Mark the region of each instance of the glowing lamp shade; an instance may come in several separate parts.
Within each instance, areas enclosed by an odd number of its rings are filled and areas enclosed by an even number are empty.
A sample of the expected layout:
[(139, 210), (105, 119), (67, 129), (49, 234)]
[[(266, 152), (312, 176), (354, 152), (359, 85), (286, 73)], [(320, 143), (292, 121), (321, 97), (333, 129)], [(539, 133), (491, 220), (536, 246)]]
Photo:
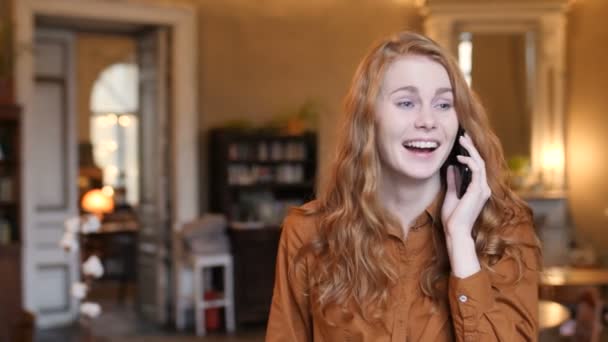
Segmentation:
[(564, 156), (563, 149), (556, 146), (550, 146), (545, 149), (542, 158), (542, 169), (544, 178), (543, 182), (545, 186), (549, 189), (556, 189), (562, 186), (562, 182), (559, 177), (563, 177), (564, 160)]
[(94, 189), (85, 193), (82, 199), (81, 204), (83, 210), (100, 216), (106, 213), (112, 212), (114, 208), (114, 202), (112, 197), (108, 196), (100, 189)]
[(562, 151), (555, 147), (553, 147), (546, 150), (543, 155), (543, 168), (546, 170), (553, 170), (562, 167), (564, 163), (564, 157)]

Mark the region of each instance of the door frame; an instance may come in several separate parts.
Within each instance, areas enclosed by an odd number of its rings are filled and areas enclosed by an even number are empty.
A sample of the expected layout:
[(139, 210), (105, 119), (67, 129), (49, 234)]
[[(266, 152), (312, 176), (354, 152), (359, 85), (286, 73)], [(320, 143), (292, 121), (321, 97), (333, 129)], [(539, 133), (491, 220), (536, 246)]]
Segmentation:
[(169, 27), (172, 43), (170, 51), (171, 56), (170, 127), (172, 164), (170, 177), (172, 222), (172, 230), (176, 232), (183, 223), (196, 218), (199, 210), (198, 181), (198, 109), (197, 66), (198, 62), (197, 41), (196, 9), (192, 6), (146, 3), (136, 3), (129, 1), (79, 0), (18, 0), (14, 4), (16, 23), (16, 44), (20, 54), (16, 60), (16, 71), (15, 75), (17, 101), (22, 107), (23, 134), (22, 139), (23, 147), (22, 188), (23, 200), (22, 263), (23, 305), (28, 310), (35, 310), (34, 295), (36, 289), (33, 280), (33, 272), (29, 271), (28, 249), (36, 247), (27, 243), (32, 224), (29, 218), (33, 216), (36, 191), (32, 182), (34, 170), (27, 166), (34, 147), (31, 138), (34, 118), (32, 114), (34, 87), (34, 57), (30, 47), (34, 46), (35, 17), (41, 15), (48, 17), (85, 19), (119, 23), (140, 24)]

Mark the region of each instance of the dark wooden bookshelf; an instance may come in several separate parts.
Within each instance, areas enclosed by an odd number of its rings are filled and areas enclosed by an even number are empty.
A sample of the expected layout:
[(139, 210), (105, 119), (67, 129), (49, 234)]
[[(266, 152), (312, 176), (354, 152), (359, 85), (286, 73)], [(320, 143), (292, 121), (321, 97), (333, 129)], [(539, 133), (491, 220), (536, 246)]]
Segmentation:
[[(301, 204), (314, 198), (316, 177), (317, 159), (316, 135), (312, 133), (295, 136), (287, 136), (269, 133), (250, 132), (230, 129), (215, 129), (210, 132), (209, 155), (209, 167), (210, 209), (215, 212), (223, 213), (231, 221), (267, 221), (269, 217), (264, 216), (256, 206), (262, 202), (278, 204)], [(283, 216), (280, 210), (274, 214), (273, 225), (277, 226)]]
[[(267, 132), (256, 132), (226, 129), (215, 129), (210, 132), (209, 153), (209, 169), (210, 209), (214, 212), (223, 213), (229, 221), (229, 232), (234, 263), (234, 281), (236, 318), (237, 326), (247, 323), (264, 322), (268, 318), (274, 282), (274, 274), (280, 231), (280, 225), (289, 206), (302, 204), (314, 198), (317, 169), (317, 134), (311, 133), (295, 136), (288, 136)], [(251, 223), (251, 228), (247, 228), (247, 223)]]

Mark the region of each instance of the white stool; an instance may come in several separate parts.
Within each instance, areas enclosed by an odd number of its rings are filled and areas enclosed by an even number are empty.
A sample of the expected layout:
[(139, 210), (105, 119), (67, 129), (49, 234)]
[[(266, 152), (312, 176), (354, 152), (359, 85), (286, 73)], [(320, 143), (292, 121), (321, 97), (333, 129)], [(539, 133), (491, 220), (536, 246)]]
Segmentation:
[[(235, 331), (234, 295), (233, 286), (233, 271), (232, 256), (229, 254), (218, 254), (214, 255), (194, 255), (193, 258), (194, 305), (196, 334), (198, 336), (206, 335), (205, 318), (205, 310), (211, 308), (224, 308), (225, 317), (226, 331), (231, 333)], [(223, 298), (210, 300), (204, 300), (205, 283), (211, 283), (211, 279), (205, 279), (205, 269), (214, 267), (223, 267), (224, 289)]]

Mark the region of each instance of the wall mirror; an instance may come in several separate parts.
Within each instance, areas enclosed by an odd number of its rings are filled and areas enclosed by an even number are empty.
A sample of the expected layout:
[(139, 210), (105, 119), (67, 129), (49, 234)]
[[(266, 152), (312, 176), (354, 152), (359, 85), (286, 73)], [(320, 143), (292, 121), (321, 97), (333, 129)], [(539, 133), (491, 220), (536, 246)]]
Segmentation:
[(562, 192), (564, 188), (564, 123), (565, 33), (566, 13), (570, 0), (553, 0), (525, 1), (507, 0), (499, 2), (466, 0), (445, 2), (429, 0), (418, 2), (425, 20), (424, 25), (425, 33), (441, 45), (450, 49), (459, 60), (460, 65), (470, 85), (480, 96), (488, 112), (492, 125), (502, 142), (507, 160), (516, 160), (519, 156), (529, 161), (529, 168), (526, 173), (527, 185), (535, 184), (535, 190), (545, 192)]

